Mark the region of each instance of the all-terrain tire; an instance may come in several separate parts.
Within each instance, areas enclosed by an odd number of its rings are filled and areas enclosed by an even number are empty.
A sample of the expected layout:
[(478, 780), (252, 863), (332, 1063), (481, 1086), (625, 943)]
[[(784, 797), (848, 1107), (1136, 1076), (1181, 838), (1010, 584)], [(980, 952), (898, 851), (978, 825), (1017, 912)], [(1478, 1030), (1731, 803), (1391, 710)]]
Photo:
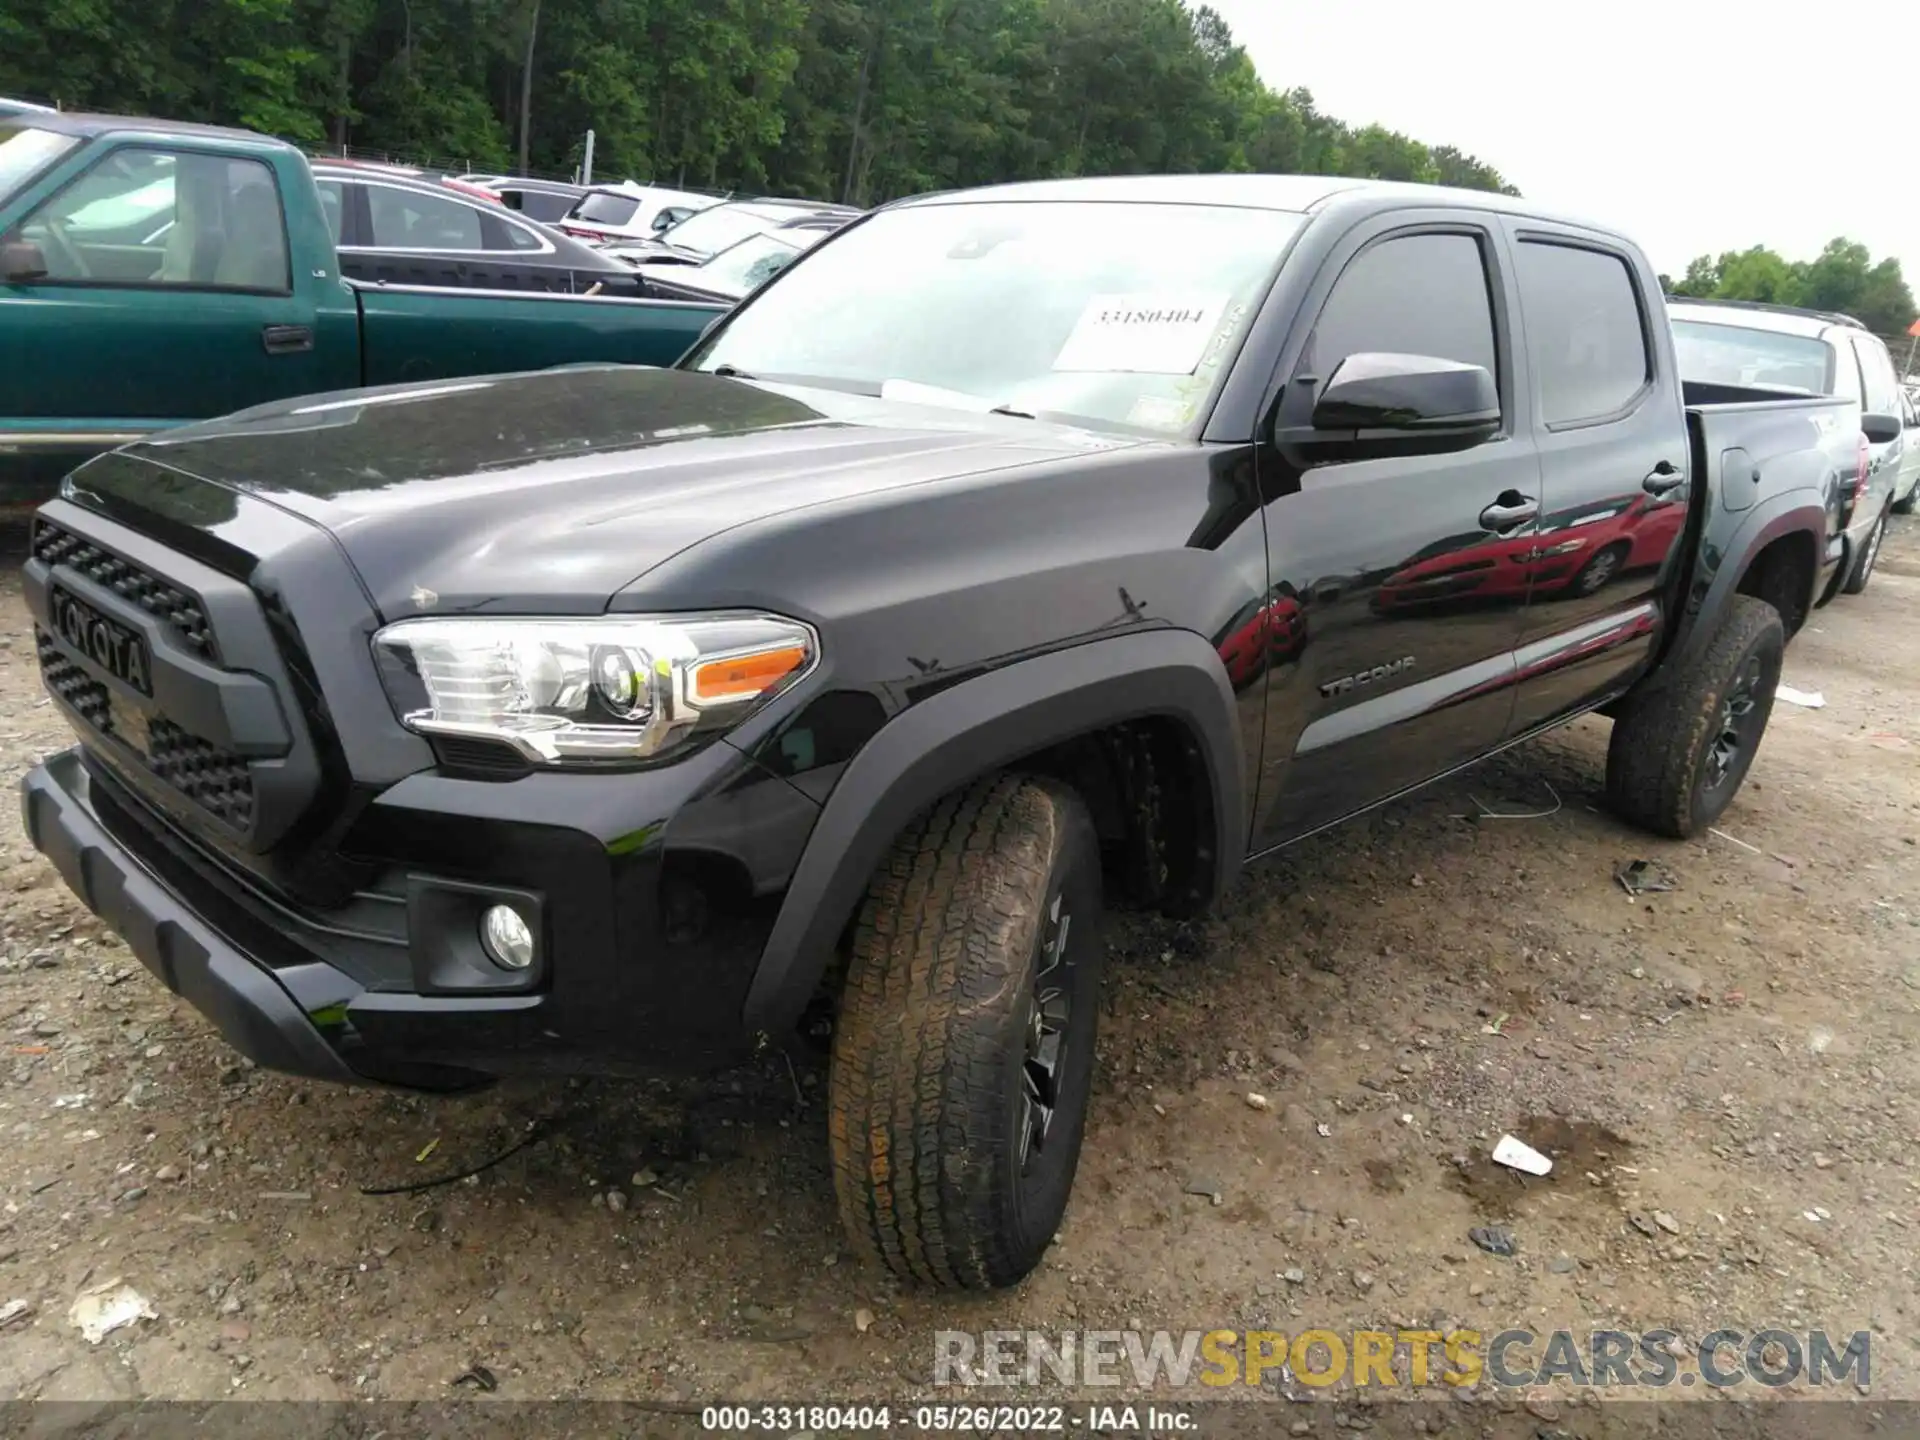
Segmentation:
[[(1778, 612), (1763, 600), (1736, 595), (1706, 651), (1692, 667), (1649, 691), (1629, 695), (1615, 716), (1608, 754), (1606, 789), (1610, 806), (1625, 819), (1653, 832), (1675, 838), (1694, 836), (1717, 820), (1738, 789), (1752, 763), (1772, 709), (1784, 652), (1785, 632)], [(1737, 744), (1726, 743), (1737, 730)]]
[(1854, 564), (1849, 570), (1843, 587), (1845, 594), (1856, 595), (1863, 593), (1870, 582), (1889, 521), (1890, 506), (1883, 510)]
[[(1099, 847), (1088, 813), (1073, 792), (1050, 781), (1001, 774), (945, 798), (903, 835), (873, 880), (856, 923), (851, 960), (836, 1027), (830, 1075), (829, 1141), (839, 1212), (853, 1243), (900, 1276), (939, 1287), (985, 1289), (1014, 1284), (1038, 1264), (1064, 1213), (1084, 1129), (1091, 1080), (1101, 957)], [(1050, 1005), (1057, 1079), (1035, 1068)], [(1030, 1098), (1045, 1088), (1057, 1102), (1035, 1111)], [(1050, 1116), (1036, 1145), (1034, 1126)], [(1072, 991), (1062, 1011), (1059, 986)]]

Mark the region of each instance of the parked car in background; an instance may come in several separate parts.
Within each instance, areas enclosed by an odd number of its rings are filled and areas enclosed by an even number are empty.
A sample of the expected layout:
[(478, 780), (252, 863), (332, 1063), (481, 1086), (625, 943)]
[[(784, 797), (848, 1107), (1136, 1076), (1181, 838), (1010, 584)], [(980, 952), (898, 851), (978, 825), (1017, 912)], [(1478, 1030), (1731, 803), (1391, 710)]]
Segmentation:
[(1751, 302), (1670, 300), (1669, 309), (1682, 378), (1688, 382), (1756, 391), (1836, 396), (1860, 405), (1862, 437), (1856, 469), (1844, 491), (1843, 516), (1847, 553), (1839, 584), (1848, 594), (1862, 593), (1870, 582), (1906, 449), (1920, 444), (1920, 435), (1907, 435), (1901, 406), (1902, 390), (1887, 346), (1851, 316)]
[[(537, 292), (518, 295), (402, 284), (359, 286), (343, 281), (318, 189), (306, 159), (290, 145), (246, 131), (89, 115), (37, 115), (0, 122), (0, 503), (45, 499), (67, 469), (94, 454), (175, 426), (271, 401), (364, 385), (423, 387), (481, 374), (600, 361), (644, 365), (670, 364), (726, 306)], [(370, 404), (407, 404), (418, 390), (354, 399), (346, 411), (325, 401), (298, 408), (282, 424), (317, 428)], [(488, 218), (502, 224), (530, 224), (491, 204)]]
[(0, 119), (32, 113), (47, 114), (59, 113), (53, 107), (42, 105), (35, 102), (0, 96)]
[(312, 171), (338, 249), (342, 274), (359, 281), (508, 290), (534, 290), (636, 297), (644, 293), (630, 267), (573, 238), (516, 214), (490, 193), (471, 185), (319, 160)]
[(724, 200), (721, 196), (623, 182), (618, 184), (591, 187), (557, 223), (569, 234), (592, 241), (643, 241)]
[(1920, 496), (1920, 402), (1912, 389), (1902, 393), (1904, 440), (1899, 469), (1895, 479), (1892, 506), (1895, 512), (1905, 514), (1912, 513)]
[(314, 166), (432, 184), (438, 184), (470, 198), (493, 204), (502, 203), (498, 194), (463, 177), (448, 176), (416, 167), (396, 163), (320, 154), (308, 157)]
[(658, 238), (628, 245), (629, 257), (642, 262), (696, 265), (751, 236), (765, 231), (830, 233), (862, 213), (855, 208), (808, 201), (777, 199), (734, 200), (711, 207), (661, 233)]
[(508, 208), (548, 226), (558, 224), (589, 191), (584, 187), (563, 182), (508, 176), (486, 176), (464, 175), (453, 179), (496, 195)]
[[(697, 265), (660, 261), (641, 255), (635, 262), (647, 294), (655, 297), (731, 304), (743, 299), (831, 232), (824, 229), (793, 229), (753, 234)], [(617, 257), (626, 258), (619, 247), (608, 247)]]

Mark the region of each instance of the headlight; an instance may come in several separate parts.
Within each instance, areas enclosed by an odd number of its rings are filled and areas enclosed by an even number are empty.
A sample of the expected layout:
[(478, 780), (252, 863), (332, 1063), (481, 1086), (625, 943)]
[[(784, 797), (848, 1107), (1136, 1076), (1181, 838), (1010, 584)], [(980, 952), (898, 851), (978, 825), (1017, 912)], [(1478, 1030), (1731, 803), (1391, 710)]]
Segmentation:
[(753, 613), (679, 617), (601, 617), (574, 619), (423, 618), (390, 624), (373, 637), (381, 675), (403, 725), (420, 734), (491, 739), (511, 745), (531, 762), (551, 765), (629, 762), (657, 757), (704, 733), (730, 728), (809, 671), (818, 656), (818, 641), (810, 626), (778, 616)]

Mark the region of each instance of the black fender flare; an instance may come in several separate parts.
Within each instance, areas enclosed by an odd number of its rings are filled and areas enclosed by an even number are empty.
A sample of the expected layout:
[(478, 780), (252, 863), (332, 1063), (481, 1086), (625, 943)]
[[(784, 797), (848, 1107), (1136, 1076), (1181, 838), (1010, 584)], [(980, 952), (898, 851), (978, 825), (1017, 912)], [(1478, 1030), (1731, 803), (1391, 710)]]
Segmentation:
[(916, 704), (884, 725), (849, 762), (822, 808), (775, 921), (743, 1008), (746, 1030), (777, 1035), (794, 1025), (812, 995), (842, 930), (896, 837), (926, 806), (971, 780), (1059, 742), (1115, 723), (1164, 715), (1184, 722), (1202, 754), (1210, 780), (1216, 851), (1213, 898), (1217, 899), (1245, 859), (1247, 758), (1241, 745), (1233, 693), (1216, 650), (1190, 630), (1162, 629), (1095, 641), (1013, 663), (954, 686)]
[(1805, 532), (1813, 548), (1814, 561), (1803, 613), (1810, 614), (1817, 601), (1827, 542), (1827, 511), (1817, 496), (1807, 490), (1775, 496), (1755, 506), (1729, 538), (1698, 602), (1686, 606), (1678, 634), (1674, 636), (1660, 670), (1669, 673), (1698, 661), (1712, 641), (1754, 556), (1781, 537)]

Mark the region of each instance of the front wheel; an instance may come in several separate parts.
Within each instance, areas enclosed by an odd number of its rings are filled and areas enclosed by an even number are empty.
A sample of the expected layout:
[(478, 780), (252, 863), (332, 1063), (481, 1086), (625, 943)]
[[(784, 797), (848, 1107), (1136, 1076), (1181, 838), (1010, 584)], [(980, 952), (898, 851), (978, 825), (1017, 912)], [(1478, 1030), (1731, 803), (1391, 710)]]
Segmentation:
[(1849, 572), (1843, 588), (1846, 594), (1856, 595), (1865, 591), (1870, 581), (1888, 522), (1888, 512), (1884, 508), (1864, 544), (1858, 560)]
[(1013, 1284), (1035, 1268), (1061, 1221), (1076, 1168), (1090, 1094), (1101, 960), (1099, 847), (1091, 821), (1077, 796), (1050, 781), (1007, 775), (984, 780), (942, 801), (903, 836), (873, 881), (858, 918), (831, 1062), (829, 1134), (839, 1215), (856, 1245), (904, 1278), (948, 1288), (988, 1289)]
[(1609, 748), (1605, 786), (1610, 804), (1624, 819), (1659, 834), (1686, 839), (1713, 824), (1725, 810), (1749, 771), (1769, 719), (1781, 673), (1786, 634), (1777, 610), (1756, 597), (1737, 595), (1707, 650), (1691, 668), (1644, 694), (1629, 694), (1615, 717)]

